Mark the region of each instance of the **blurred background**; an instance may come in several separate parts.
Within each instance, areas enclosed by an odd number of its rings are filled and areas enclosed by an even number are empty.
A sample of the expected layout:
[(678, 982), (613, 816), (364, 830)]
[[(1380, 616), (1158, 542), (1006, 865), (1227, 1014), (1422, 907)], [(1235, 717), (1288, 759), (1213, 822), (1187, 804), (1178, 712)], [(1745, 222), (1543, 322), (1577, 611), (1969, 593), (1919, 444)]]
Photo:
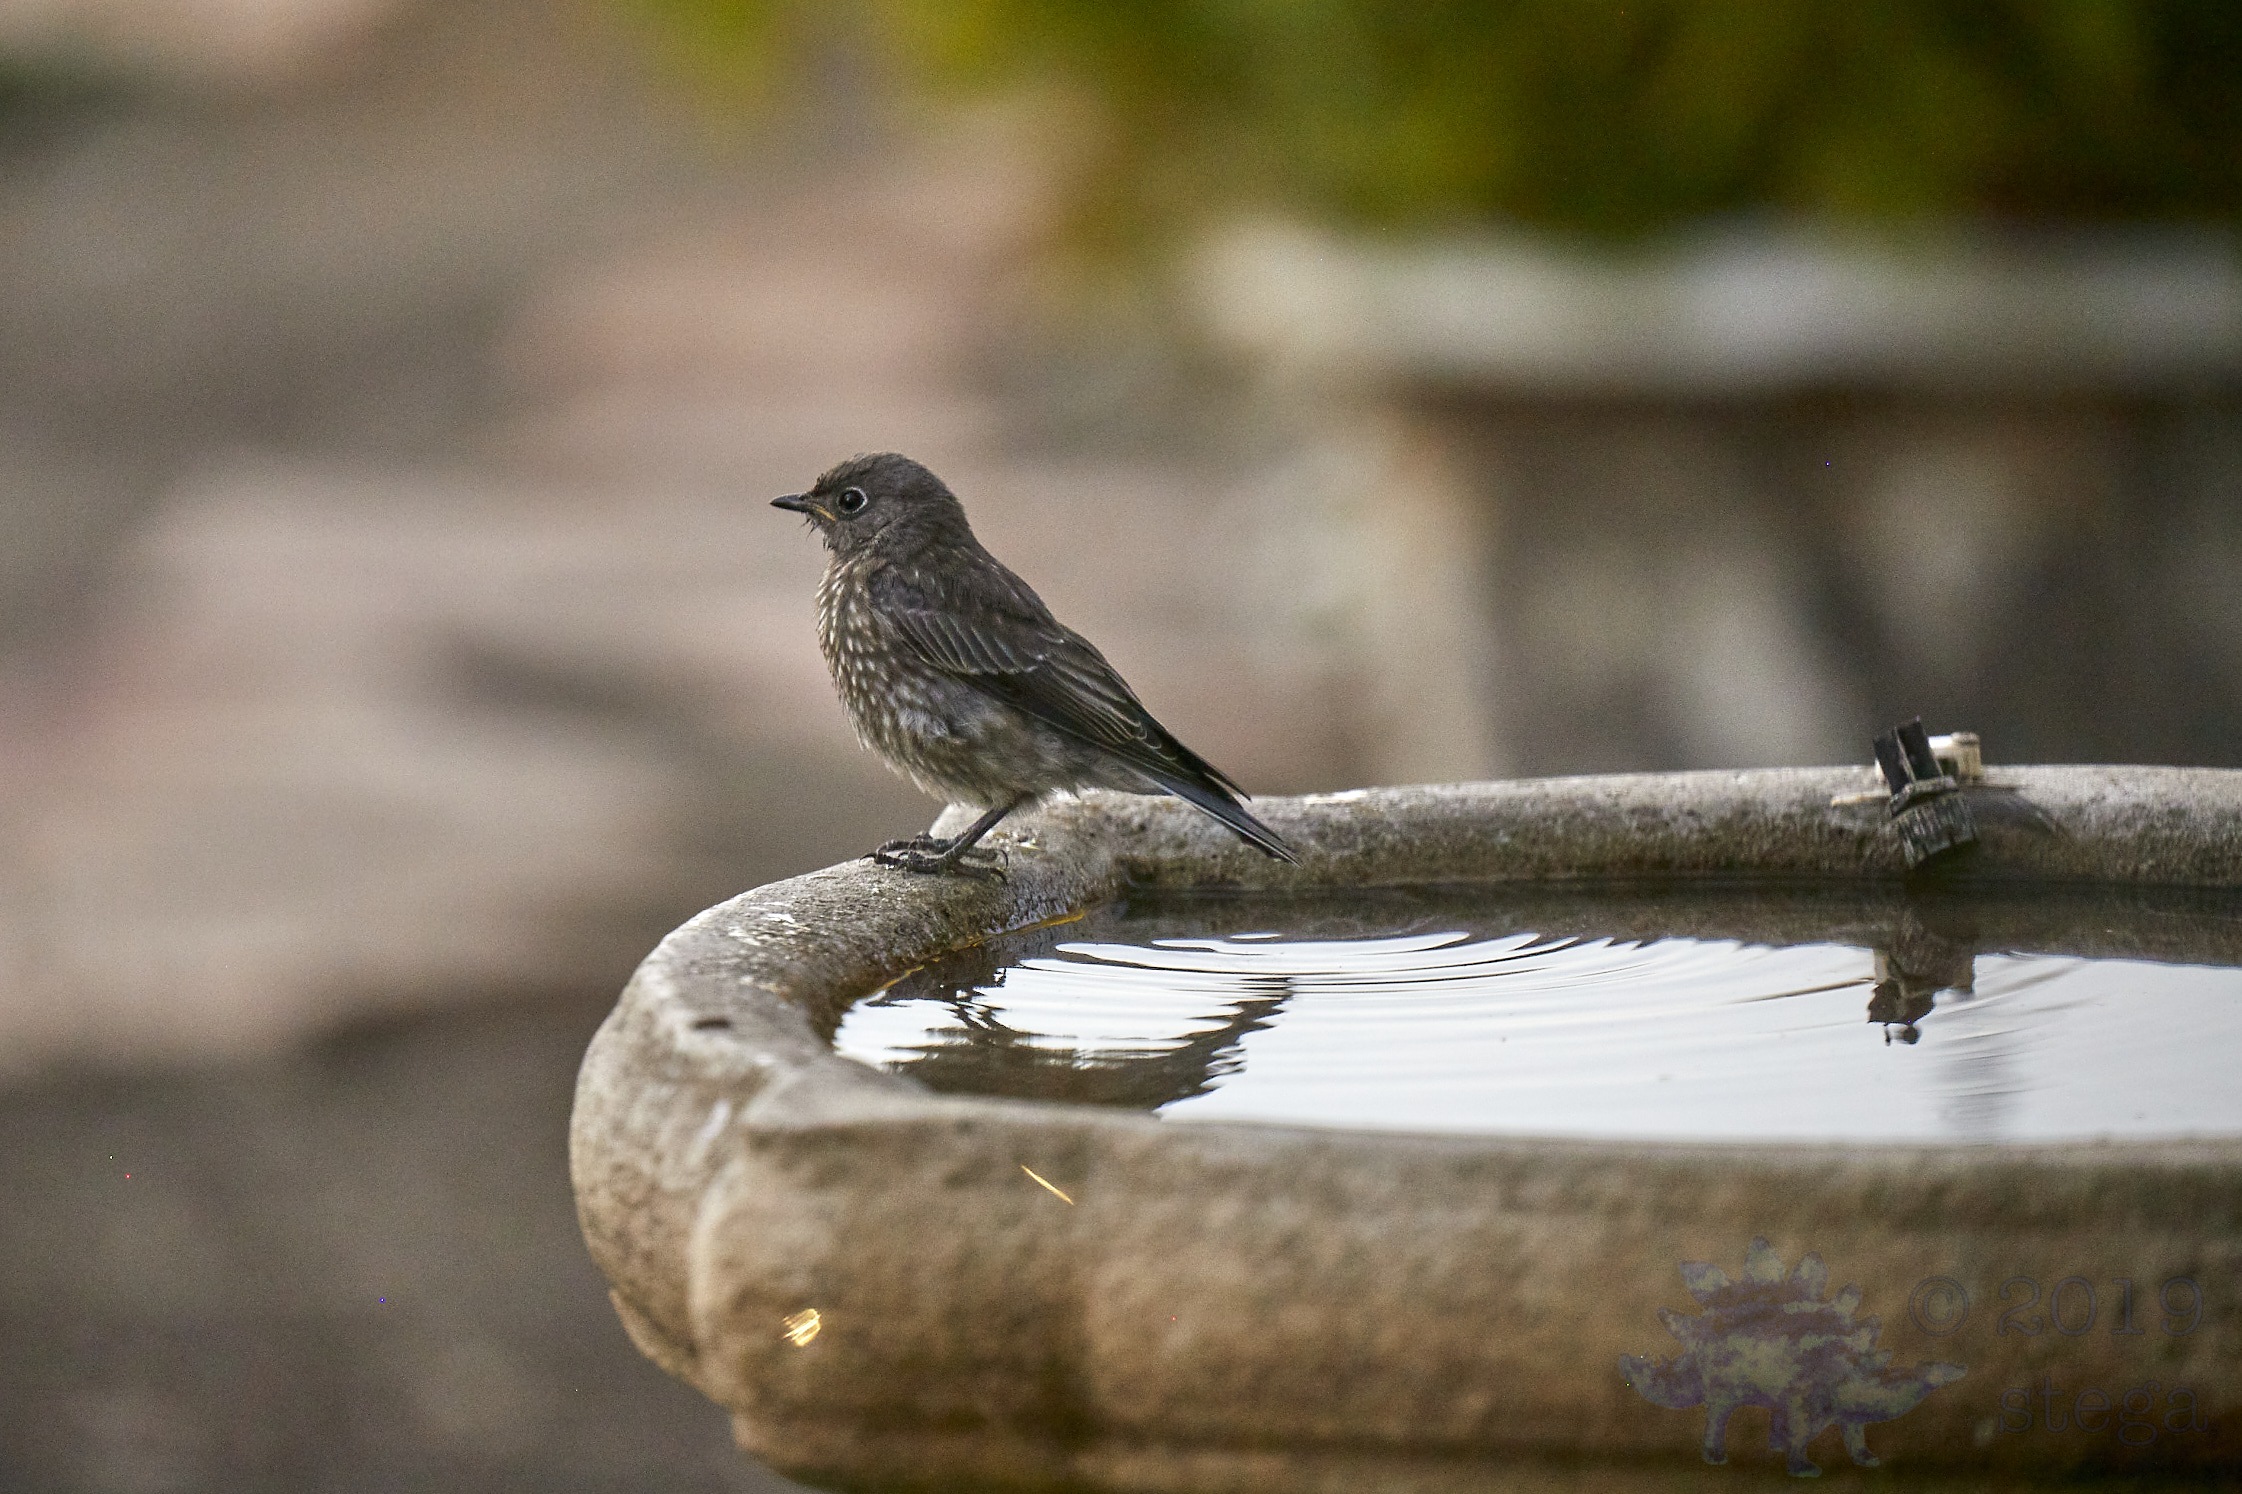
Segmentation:
[(781, 1489), (731, 1451), (722, 1417), (629, 1349), (573, 1231), (563, 1134), (576, 1057), (639, 954), (700, 906), (920, 828), (936, 810), (855, 747), (813, 644), (814, 540), (763, 503), (857, 450), (904, 449), (952, 481), (986, 541), (1107, 652), (1177, 733), (1259, 793), (1503, 775), (1867, 760), (1870, 735), (1905, 716), (1983, 733), (1990, 761), (2242, 761), (2242, 10), (2218, 0), (1510, 0), (857, 0), (0, 0), (0, 1485), (12, 1490)]

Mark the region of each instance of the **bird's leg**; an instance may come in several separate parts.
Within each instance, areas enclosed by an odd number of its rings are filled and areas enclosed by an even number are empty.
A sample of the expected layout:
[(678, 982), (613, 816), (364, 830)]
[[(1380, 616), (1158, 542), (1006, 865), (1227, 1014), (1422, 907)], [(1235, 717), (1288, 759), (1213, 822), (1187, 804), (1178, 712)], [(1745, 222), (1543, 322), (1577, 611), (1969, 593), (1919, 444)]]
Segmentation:
[(975, 853), (975, 844), (1007, 815), (1025, 802), (1025, 795), (991, 808), (959, 835), (946, 839), (927, 834), (905, 840), (888, 842), (870, 854), (875, 863), (921, 873), (938, 873), (956, 869), (975, 874), (992, 874), (1001, 878), (1002, 872), (995, 864), (980, 864), (966, 859), (970, 853), (985, 859), (990, 857), (990, 852)]
[(882, 843), (874, 852), (866, 853), (865, 859), (872, 859), (886, 865), (891, 859), (913, 855), (932, 856), (947, 852), (962, 836), (942, 837), (928, 831), (911, 837), (896, 839)]

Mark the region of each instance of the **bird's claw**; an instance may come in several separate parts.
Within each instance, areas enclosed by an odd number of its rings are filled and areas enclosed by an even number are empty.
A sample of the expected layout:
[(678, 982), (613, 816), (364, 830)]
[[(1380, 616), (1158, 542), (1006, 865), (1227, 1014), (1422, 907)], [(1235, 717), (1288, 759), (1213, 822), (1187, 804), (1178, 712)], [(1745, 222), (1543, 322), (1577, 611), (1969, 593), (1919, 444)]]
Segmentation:
[(1007, 857), (1002, 850), (978, 847), (955, 850), (949, 841), (924, 835), (908, 840), (887, 842), (867, 855), (875, 864), (921, 874), (955, 873), (960, 875), (1002, 882), (1006, 880)]
[(914, 837), (885, 842), (866, 856), (886, 864), (884, 858), (914, 853), (940, 854), (950, 849), (953, 843), (950, 839), (935, 836), (930, 833), (923, 833)]

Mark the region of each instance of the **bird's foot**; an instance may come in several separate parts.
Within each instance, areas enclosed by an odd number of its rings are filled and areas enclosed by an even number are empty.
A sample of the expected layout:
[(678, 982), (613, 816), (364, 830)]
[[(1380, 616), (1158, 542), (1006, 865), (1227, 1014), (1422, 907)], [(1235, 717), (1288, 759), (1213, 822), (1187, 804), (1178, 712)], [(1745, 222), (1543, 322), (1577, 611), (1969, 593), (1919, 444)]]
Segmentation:
[(923, 833), (912, 838), (886, 841), (873, 852), (867, 853), (867, 859), (881, 860), (885, 858), (911, 853), (938, 855), (951, 849), (955, 839), (935, 836), (930, 833)]
[(928, 835), (921, 835), (910, 839), (887, 842), (867, 856), (877, 864), (921, 874), (951, 873), (1001, 882), (1006, 879), (1006, 858), (1003, 851), (985, 847), (957, 845), (954, 841)]

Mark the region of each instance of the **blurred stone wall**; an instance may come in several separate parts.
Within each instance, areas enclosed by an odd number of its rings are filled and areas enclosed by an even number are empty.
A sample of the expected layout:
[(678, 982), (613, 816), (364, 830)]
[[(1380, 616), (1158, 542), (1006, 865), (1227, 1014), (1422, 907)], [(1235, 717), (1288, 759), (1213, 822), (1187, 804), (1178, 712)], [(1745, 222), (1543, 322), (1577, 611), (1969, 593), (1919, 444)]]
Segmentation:
[[(1292, 407), (1291, 447), (1310, 472), (1297, 506), (1337, 539), (1313, 567), (1362, 653), (1359, 732), (1459, 776), (1865, 761), (1874, 732), (1919, 713), (1937, 730), (1979, 730), (1991, 760), (2242, 764), (2242, 265), (2232, 239), (2179, 229), (1870, 241), (1741, 230), (1603, 258), (1508, 238), (1397, 247), (1261, 226), (1217, 242), (1199, 277), (1209, 330)], [(1379, 559), (1399, 546), (1414, 556), (1391, 585)]]

